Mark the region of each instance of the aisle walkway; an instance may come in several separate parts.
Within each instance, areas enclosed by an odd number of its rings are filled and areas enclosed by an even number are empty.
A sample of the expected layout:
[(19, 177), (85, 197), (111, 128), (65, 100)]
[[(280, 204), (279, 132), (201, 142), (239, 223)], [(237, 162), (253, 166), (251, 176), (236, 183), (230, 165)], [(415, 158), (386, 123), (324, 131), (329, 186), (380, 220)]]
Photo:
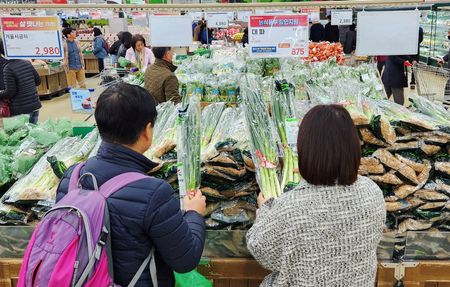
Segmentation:
[[(70, 95), (67, 93), (62, 96), (53, 98), (52, 100), (42, 100), (42, 108), (40, 111), (39, 122), (42, 122), (48, 119), (53, 118), (51, 119), (58, 118), (67, 118), (75, 120), (84, 120), (90, 115), (81, 113), (76, 113), (72, 112), (71, 104), (70, 99)], [(98, 76), (94, 78), (87, 78), (86, 83), (88, 88), (95, 88), (98, 84), (99, 80)]]

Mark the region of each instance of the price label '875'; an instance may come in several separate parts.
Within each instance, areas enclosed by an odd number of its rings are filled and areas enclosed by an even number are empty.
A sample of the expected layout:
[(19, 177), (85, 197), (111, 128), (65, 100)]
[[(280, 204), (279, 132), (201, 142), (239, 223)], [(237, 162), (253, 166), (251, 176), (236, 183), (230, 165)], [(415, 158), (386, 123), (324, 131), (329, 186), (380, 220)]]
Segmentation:
[(301, 56), (305, 55), (305, 48), (292, 48), (291, 54), (295, 56)]

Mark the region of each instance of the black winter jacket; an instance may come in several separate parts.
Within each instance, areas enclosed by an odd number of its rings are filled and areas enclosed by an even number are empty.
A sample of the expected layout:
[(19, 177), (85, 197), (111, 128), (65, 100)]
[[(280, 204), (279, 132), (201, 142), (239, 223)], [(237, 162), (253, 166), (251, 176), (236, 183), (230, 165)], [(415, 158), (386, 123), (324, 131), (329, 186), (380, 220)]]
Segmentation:
[(405, 61), (411, 61), (414, 59), (410, 56), (389, 56), (387, 60), (385, 65), (385, 69), (382, 76), (383, 84), (388, 87), (395, 88), (403, 88), (408, 86), (408, 81), (406, 72), (404, 64)]
[(326, 40), (325, 39), (325, 31), (323, 25), (319, 23), (316, 23), (312, 25), (310, 29), (310, 41), (314, 42), (318, 42)]
[[(204, 218), (193, 210), (183, 214), (180, 209), (180, 203), (170, 185), (162, 180), (154, 178), (147, 178), (133, 183), (121, 189), (109, 197), (107, 201), (110, 214), (110, 222), (112, 233), (112, 250), (114, 270), (114, 283), (126, 287), (154, 245), (155, 249), (158, 283), (159, 287), (172, 287), (175, 285), (173, 271), (184, 273), (193, 270), (200, 261), (205, 241), (205, 225)], [(99, 185), (118, 175), (128, 172), (146, 173), (157, 165), (144, 156), (123, 146), (104, 142), (101, 146), (96, 157), (89, 159), (80, 174), (89, 172), (95, 175)], [(58, 188), (56, 201), (61, 200), (68, 191), (69, 181), (73, 167), (66, 172)], [(148, 269), (137, 282), (136, 287), (152, 287), (150, 275)], [(93, 189), (92, 179), (85, 177), (81, 183), (84, 188)]]
[(325, 26), (325, 41), (332, 42), (330, 43), (335, 43), (339, 42), (340, 34), (339, 27), (336, 25), (331, 25), (331, 23), (327, 23)]
[(10, 101), (10, 108), (11, 116), (30, 113), (41, 108), (41, 104), (36, 87), (40, 85), (41, 81), (40, 77), (30, 62), (23, 60), (9, 60), (5, 65), (3, 71), (4, 89), (0, 91), (0, 99)]

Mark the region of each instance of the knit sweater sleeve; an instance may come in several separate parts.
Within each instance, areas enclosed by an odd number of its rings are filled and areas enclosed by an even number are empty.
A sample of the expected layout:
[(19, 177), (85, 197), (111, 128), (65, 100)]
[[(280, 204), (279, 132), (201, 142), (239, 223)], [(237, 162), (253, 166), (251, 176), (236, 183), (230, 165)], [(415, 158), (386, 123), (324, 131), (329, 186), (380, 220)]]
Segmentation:
[(247, 247), (256, 260), (265, 268), (271, 271), (275, 272), (280, 270), (282, 266), (282, 261), (280, 260), (282, 252), (284, 233), (286, 229), (285, 226), (286, 222), (289, 222), (287, 218), (287, 213), (280, 201), (271, 199), (258, 209), (256, 219), (254, 224), (247, 234)]

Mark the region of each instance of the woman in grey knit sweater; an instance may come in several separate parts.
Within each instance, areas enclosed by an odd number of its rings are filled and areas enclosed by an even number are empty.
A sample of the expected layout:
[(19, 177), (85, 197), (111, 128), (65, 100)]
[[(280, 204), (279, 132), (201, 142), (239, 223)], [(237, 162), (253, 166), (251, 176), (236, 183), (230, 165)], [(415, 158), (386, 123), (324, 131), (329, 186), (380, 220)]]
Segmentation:
[(275, 199), (265, 199), (261, 193), (257, 201), (260, 205), (255, 223), (247, 235), (247, 246), (257, 261), (272, 273), (266, 277), (261, 286), (342, 287), (374, 287), (377, 266), (376, 249), (381, 238), (386, 216), (385, 204), (382, 192), (374, 182), (365, 177), (358, 176), (358, 169), (360, 161), (360, 143), (356, 129), (348, 112), (341, 106), (331, 105), (329, 106), (317, 106), (308, 112), (301, 124), (297, 144), (299, 155), (299, 170), (303, 178), (302, 183), (296, 188)]

